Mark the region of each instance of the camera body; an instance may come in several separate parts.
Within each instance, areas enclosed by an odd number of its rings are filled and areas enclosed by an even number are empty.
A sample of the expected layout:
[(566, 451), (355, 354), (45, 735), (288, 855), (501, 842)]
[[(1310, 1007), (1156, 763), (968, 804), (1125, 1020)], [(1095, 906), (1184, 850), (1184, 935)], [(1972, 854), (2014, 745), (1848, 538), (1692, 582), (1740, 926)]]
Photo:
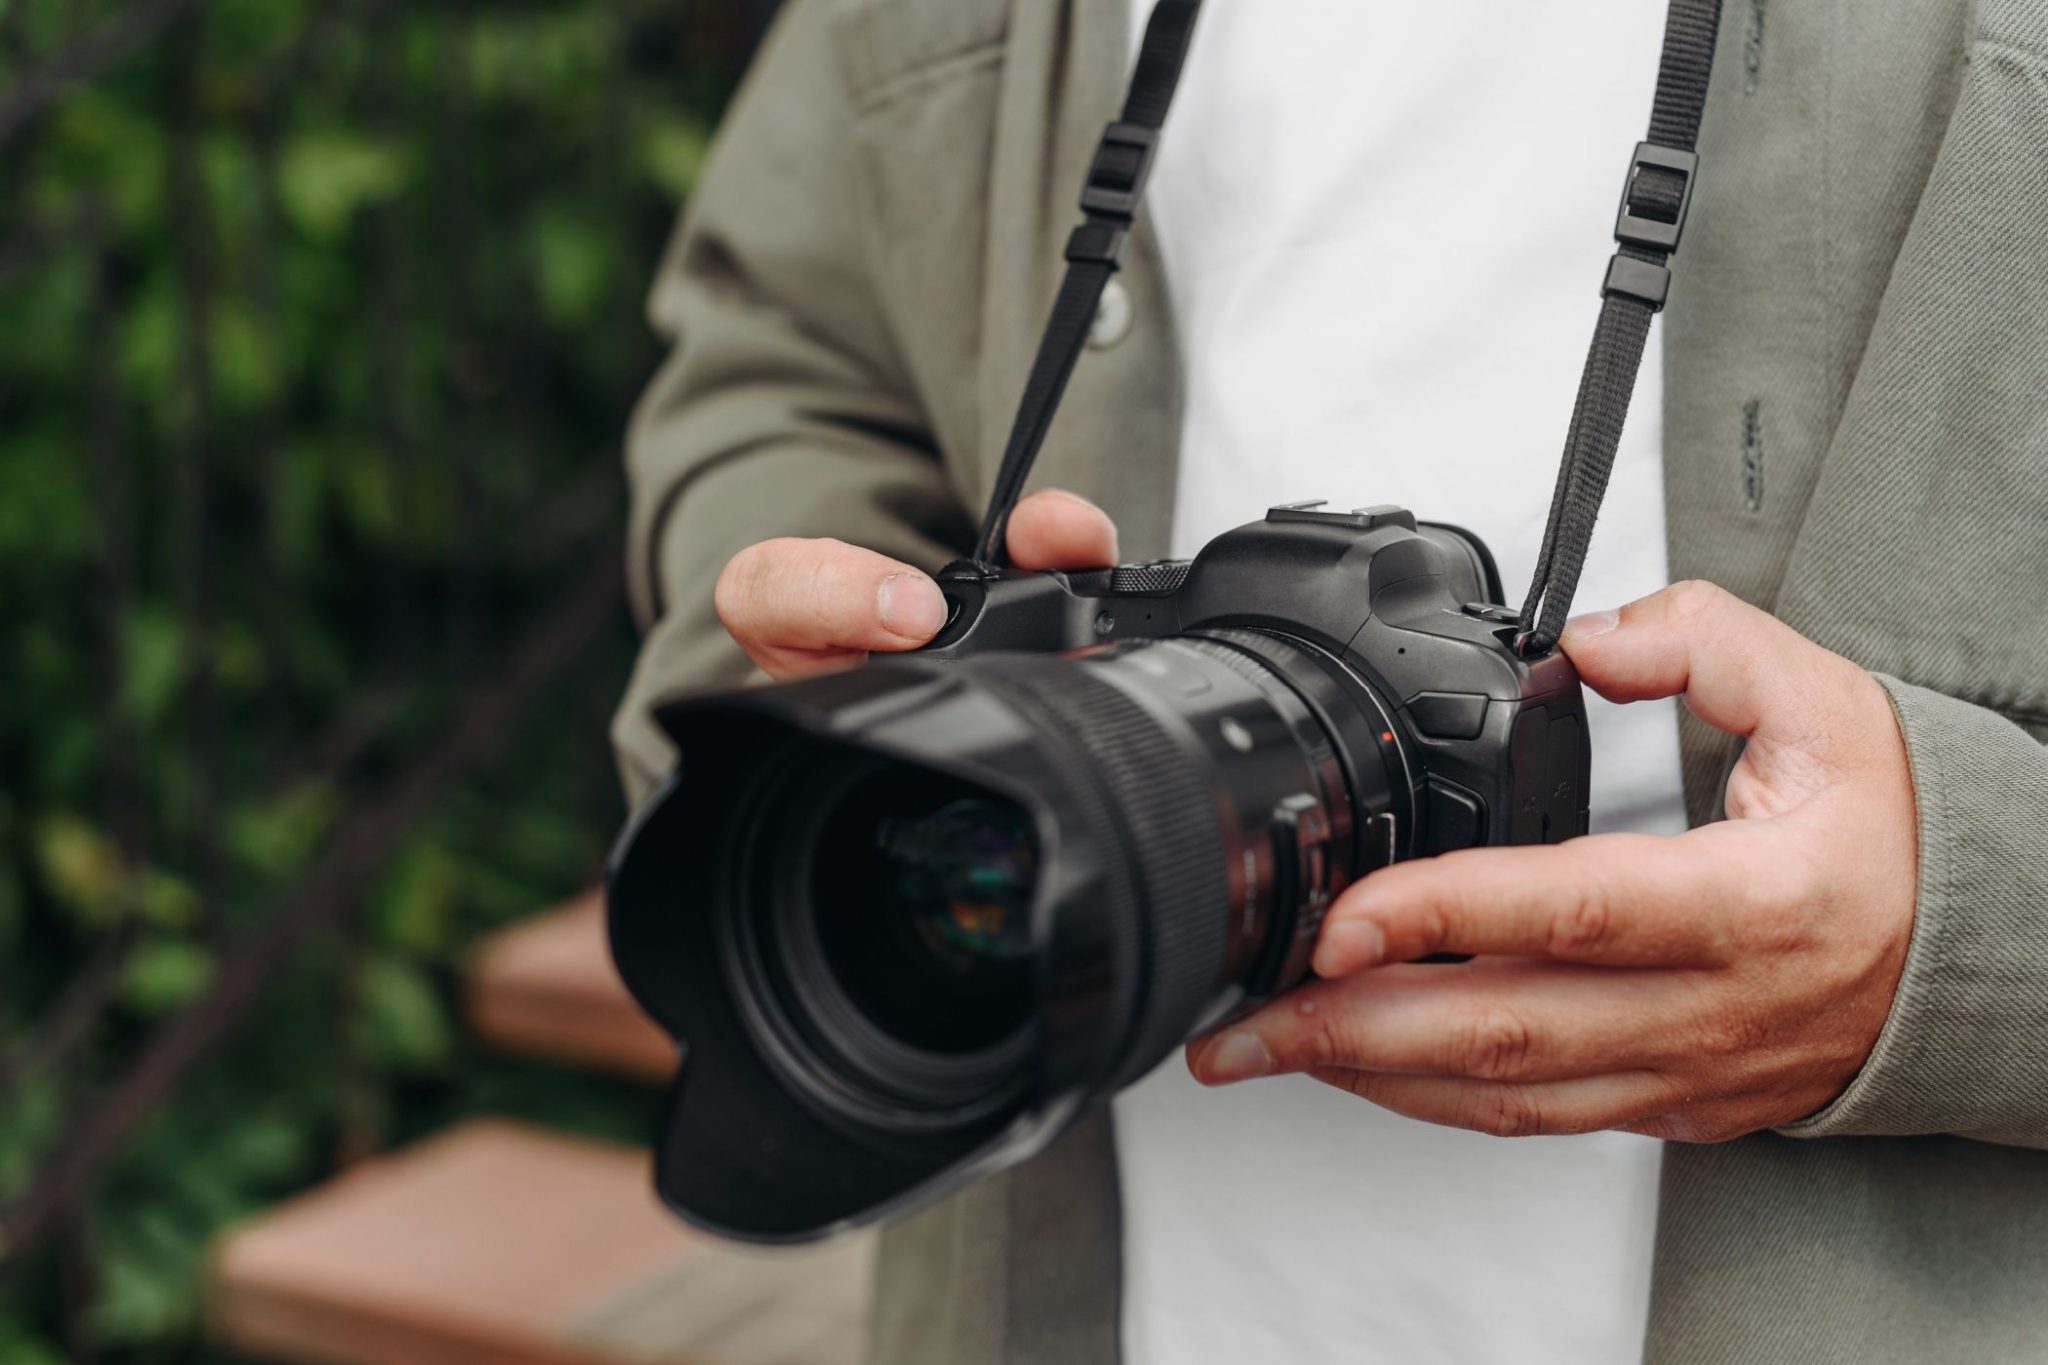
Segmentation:
[(1376, 839), (1390, 842), (1391, 857), (1370, 857), (1361, 868), (1478, 845), (1555, 843), (1587, 832), (1590, 763), (1581, 686), (1569, 660), (1557, 652), (1526, 660), (1516, 654), (1517, 616), (1501, 602), (1499, 574), (1483, 542), (1456, 527), (1418, 522), (1410, 511), (1389, 505), (1335, 513), (1322, 502), (1274, 506), (1263, 519), (1216, 538), (1193, 561), (1157, 561), (1080, 573), (991, 570), (960, 562), (938, 575), (952, 615), (921, 657), (956, 660), (996, 651), (1051, 653), (1224, 629), (1274, 632), (1312, 645), (1369, 685), (1402, 743), (1408, 801)]
[(1304, 980), (1327, 906), (1352, 882), (1389, 863), (1477, 845), (1557, 842), (1585, 831), (1590, 760), (1580, 682), (1562, 654), (1522, 658), (1490, 555), (1475, 536), (1389, 506), (1337, 513), (1303, 503), (1221, 536), (1193, 559), (1066, 574), (956, 565), (937, 576), (952, 615), (927, 649), (777, 686), (670, 700), (655, 713), (679, 752), (676, 770), (633, 817), (608, 870), (612, 954), (632, 994), (682, 1045), (682, 1062), (656, 1149), (656, 1185), (673, 1210), (707, 1230), (752, 1241), (798, 1241), (908, 1210), (1025, 1159), (1192, 1039)]

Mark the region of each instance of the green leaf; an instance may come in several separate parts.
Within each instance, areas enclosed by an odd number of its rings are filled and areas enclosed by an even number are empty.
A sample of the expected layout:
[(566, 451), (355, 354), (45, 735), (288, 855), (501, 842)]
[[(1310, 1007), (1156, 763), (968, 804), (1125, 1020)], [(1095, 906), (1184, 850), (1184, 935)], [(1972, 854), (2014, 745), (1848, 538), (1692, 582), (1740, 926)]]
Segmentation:
[(168, 270), (153, 271), (126, 308), (120, 335), (122, 370), (129, 384), (161, 420), (167, 419), (181, 384), (182, 318)]
[(350, 524), (376, 542), (390, 542), (396, 538), (399, 526), (399, 501), (398, 476), (389, 459), (373, 448), (347, 445), (327, 448), (325, 461), (328, 477)]
[(274, 401), (283, 386), (282, 355), (278, 340), (263, 328), (250, 310), (234, 300), (222, 300), (216, 304), (212, 337), (216, 388), (227, 408), (245, 412), (266, 406)]
[(683, 116), (668, 116), (657, 119), (646, 130), (640, 146), (640, 164), (646, 175), (669, 199), (684, 200), (696, 187), (711, 139), (710, 125), (702, 119)]
[(44, 821), (38, 833), (38, 853), (44, 879), (51, 892), (89, 923), (104, 925), (117, 917), (127, 894), (129, 877), (116, 843), (95, 827), (76, 817), (59, 815)]
[(184, 879), (157, 868), (149, 868), (143, 872), (136, 909), (144, 923), (167, 929), (188, 929), (198, 919), (199, 899), (197, 891)]
[(40, 1156), (62, 1122), (64, 1111), (63, 1093), (54, 1077), (30, 1076), (15, 1090), (6, 1106), (0, 1108), (0, 1201), (16, 1196), (31, 1175)]
[(123, 972), (123, 1000), (144, 1015), (161, 1015), (188, 1003), (202, 994), (212, 982), (215, 965), (213, 953), (197, 943), (175, 939), (151, 939), (136, 947)]
[(416, 957), (429, 958), (439, 955), (447, 949), (454, 913), (460, 902), (463, 885), (463, 868), (448, 851), (430, 843), (417, 843), (404, 853), (388, 879), (379, 909), (379, 918), (386, 942)]
[(56, 1345), (44, 1339), (29, 1335), (27, 1328), (0, 1321), (0, 1361), (8, 1365), (63, 1365), (64, 1357)]
[(600, 308), (610, 287), (618, 249), (609, 228), (583, 211), (558, 208), (541, 212), (533, 222), (532, 237), (542, 307), (552, 322), (572, 326), (590, 319)]
[(95, 1335), (105, 1344), (135, 1343), (167, 1337), (188, 1327), (197, 1315), (197, 1283), (202, 1260), (200, 1249), (152, 1210), (133, 1220), (134, 1228), (125, 1235), (108, 1235), (100, 1248), (91, 1318)]
[(305, 864), (338, 811), (338, 795), (322, 782), (307, 782), (280, 796), (237, 807), (228, 820), (226, 843), (239, 861), (251, 871), (266, 878), (283, 876)]
[(410, 177), (406, 157), (398, 148), (349, 131), (327, 130), (300, 134), (286, 144), (281, 159), (279, 188), (289, 218), (310, 237), (326, 240), (338, 238), (361, 210), (396, 197), (406, 186)]
[(156, 727), (169, 713), (183, 686), (189, 654), (184, 629), (168, 611), (148, 603), (135, 608), (124, 622), (124, 668), (121, 682), (123, 708), (145, 731)]
[(367, 1052), (381, 1064), (401, 1072), (433, 1070), (446, 1063), (454, 1038), (445, 1007), (428, 975), (416, 964), (389, 955), (373, 957), (364, 964), (360, 977), (363, 1041)]

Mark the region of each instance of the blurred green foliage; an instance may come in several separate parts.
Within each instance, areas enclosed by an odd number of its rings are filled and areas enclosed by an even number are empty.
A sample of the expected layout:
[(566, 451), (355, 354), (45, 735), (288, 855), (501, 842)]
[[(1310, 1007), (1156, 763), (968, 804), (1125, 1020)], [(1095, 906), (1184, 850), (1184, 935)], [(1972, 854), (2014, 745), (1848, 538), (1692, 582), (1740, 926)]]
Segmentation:
[[(226, 953), (294, 887), (352, 813), (374, 804), (483, 689), (529, 629), (615, 543), (623, 508), (614, 450), (628, 405), (656, 359), (639, 304), (678, 199), (688, 191), (744, 47), (735, 6), (663, 0), (508, 0), (402, 5), (392, 0), (153, 0), (174, 19), (62, 91), (0, 142), (0, 1033), (0, 1205), (17, 1194), (159, 1023), (207, 992)], [(205, 1249), (217, 1228), (370, 1153), (480, 1109), (626, 1137), (643, 1131), (651, 1100), (635, 1089), (479, 1054), (451, 1008), (464, 953), (477, 936), (592, 882), (620, 813), (603, 730), (632, 652), (624, 615), (585, 657), (567, 660), (544, 702), (410, 832), (345, 922), (295, 956), (230, 1041), (207, 1058), (126, 1147), (60, 1242), (0, 1279), (0, 1362), (195, 1360)], [(145, 0), (0, 0), (0, 118), (93, 34), (145, 8)]]

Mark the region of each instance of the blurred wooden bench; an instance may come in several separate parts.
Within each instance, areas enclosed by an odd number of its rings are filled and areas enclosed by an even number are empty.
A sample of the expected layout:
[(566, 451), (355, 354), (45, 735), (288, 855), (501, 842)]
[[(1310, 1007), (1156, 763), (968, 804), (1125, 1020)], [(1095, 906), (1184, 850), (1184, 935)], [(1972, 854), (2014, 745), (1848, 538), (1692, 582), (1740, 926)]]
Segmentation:
[(216, 1257), (211, 1316), (223, 1341), (258, 1356), (324, 1365), (654, 1365), (855, 1365), (859, 1358), (871, 1243), (863, 1238), (793, 1251), (742, 1251), (691, 1233), (658, 1207), (641, 1152), (482, 1119), (360, 1168), (255, 1219), (223, 1240)]
[[(657, 1205), (644, 1151), (566, 1137), (499, 1120), (481, 1119), (360, 1167), (230, 1231), (217, 1246), (209, 1308), (217, 1337), (256, 1358), (314, 1365), (856, 1365), (861, 1355), (873, 1238), (859, 1237), (793, 1251), (741, 1250), (692, 1233)], [(651, 1081), (665, 1081), (674, 1069), (674, 1046), (631, 1002), (611, 967), (598, 897), (594, 893), (486, 940), (471, 959), (464, 1006), (470, 1028), (497, 1048)]]
[(634, 1004), (613, 968), (605, 935), (601, 896), (597, 891), (486, 939), (472, 956), (468, 973), (465, 1006), (469, 1026), (477, 1036), (496, 1048), (646, 1080), (665, 1081), (675, 1069), (676, 1047)]

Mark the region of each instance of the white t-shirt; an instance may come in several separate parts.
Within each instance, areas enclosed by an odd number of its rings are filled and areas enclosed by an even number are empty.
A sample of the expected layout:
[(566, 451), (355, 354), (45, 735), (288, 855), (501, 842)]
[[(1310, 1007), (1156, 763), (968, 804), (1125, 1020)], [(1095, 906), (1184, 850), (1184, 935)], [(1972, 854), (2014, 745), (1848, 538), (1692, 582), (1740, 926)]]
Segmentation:
[[(1515, 605), (1533, 569), (1565, 429), (1596, 314), (1622, 172), (1648, 118), (1664, 8), (1638, 0), (1581, 0), (1539, 5), (1496, 0), (1215, 0), (1206, 9), (1149, 194), (1185, 361), (1188, 393), (1173, 551), (1183, 556), (1277, 502), (1326, 497), (1339, 508), (1389, 502), (1476, 530), (1493, 548)], [(1433, 1362), (1610, 1365), (1641, 1359), (1661, 1148), (1622, 1133), (1509, 1141), (1418, 1123), (1298, 1076), (1205, 1091), (1176, 1056), (1115, 1103), (1126, 1224), (1124, 1338), (1128, 1365), (1429, 1365)], [(1654, 341), (1577, 601), (1581, 610), (1623, 604), (1665, 584), (1659, 361)], [(1684, 828), (1673, 703), (1612, 707), (1592, 697), (1593, 826), (1673, 833)], [(1133, 0), (1134, 35), (1149, 16), (1150, 0)]]

